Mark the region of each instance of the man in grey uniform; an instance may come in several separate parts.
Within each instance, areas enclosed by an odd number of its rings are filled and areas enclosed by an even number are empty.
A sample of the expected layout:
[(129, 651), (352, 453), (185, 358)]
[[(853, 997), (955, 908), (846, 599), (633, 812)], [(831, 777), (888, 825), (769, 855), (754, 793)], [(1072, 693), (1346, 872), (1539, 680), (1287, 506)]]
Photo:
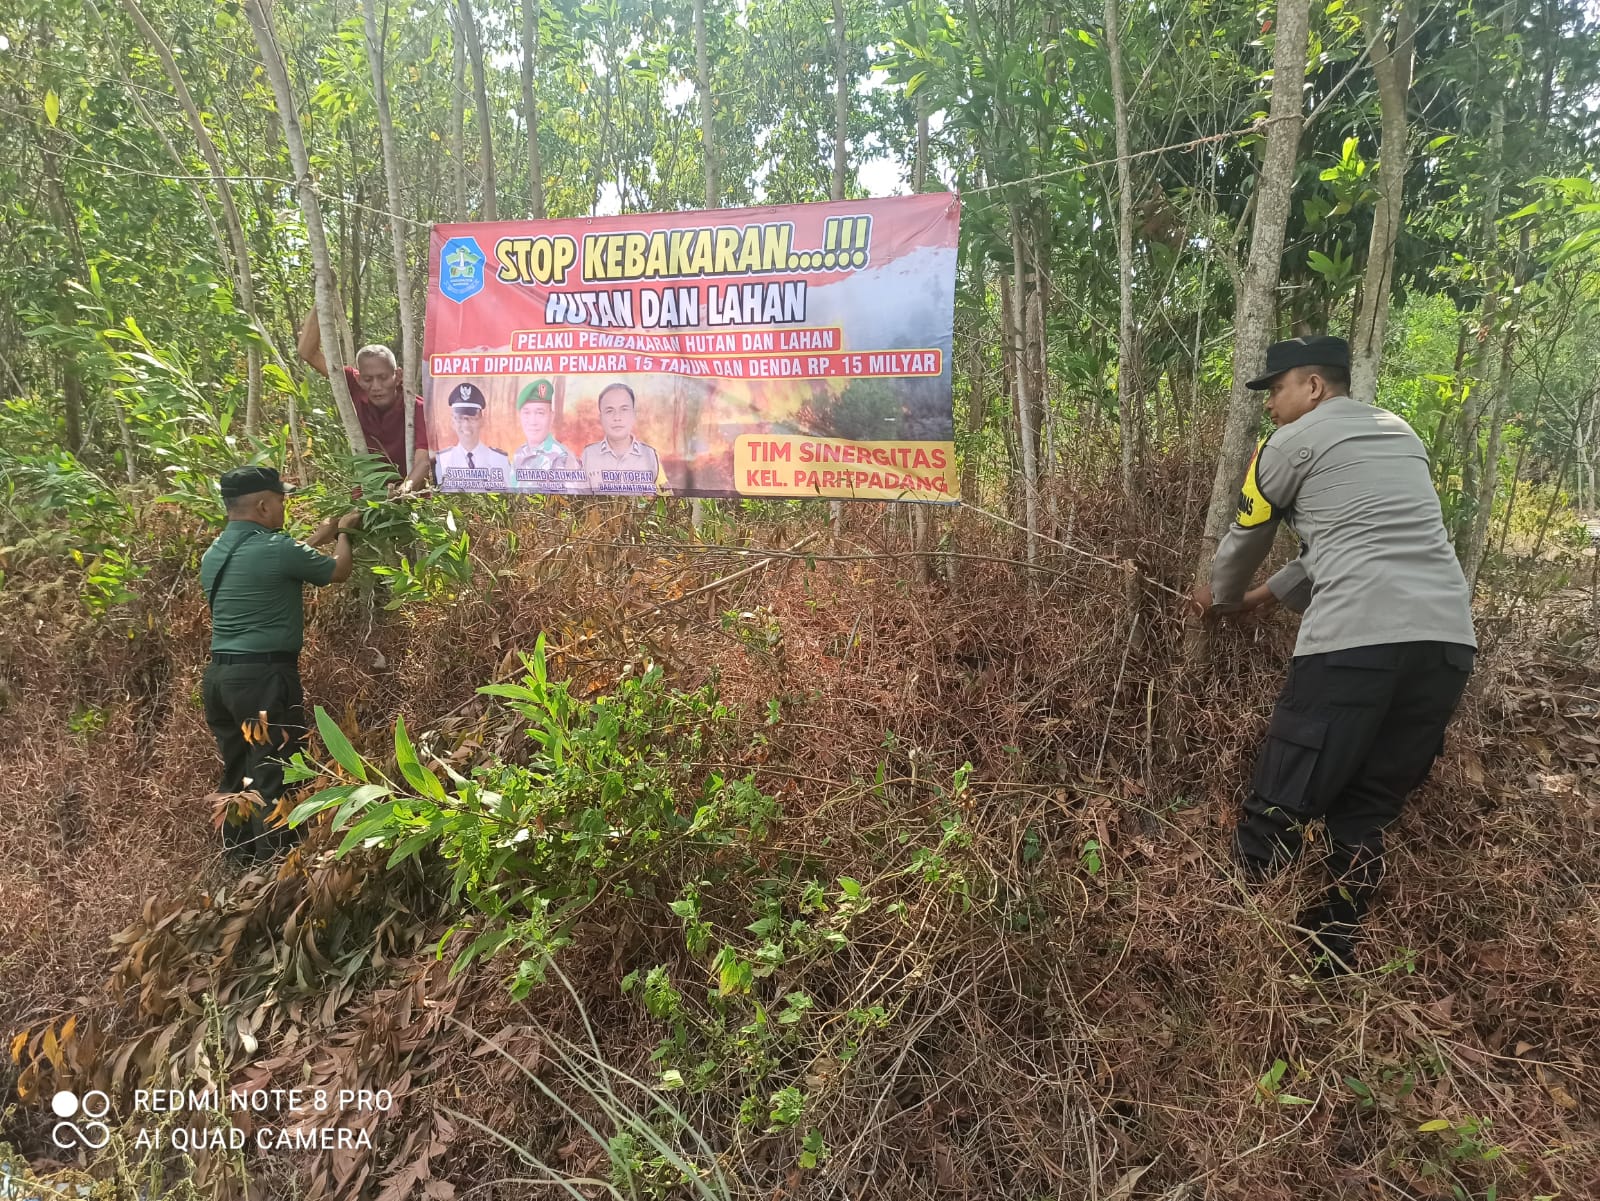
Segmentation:
[(634, 391), (628, 384), (618, 381), (605, 386), (598, 395), (597, 404), (600, 423), (605, 436), (601, 441), (586, 446), (581, 455), (581, 467), (587, 476), (591, 491), (600, 493), (654, 494), (665, 490), (666, 480), (656, 450), (635, 438), (636, 402)]
[[(1268, 348), (1265, 373), (1247, 387), (1268, 390), (1267, 410), (1278, 430), (1259, 445), (1245, 477), (1238, 515), (1218, 547), (1209, 585), (1193, 598), (1202, 616), (1283, 605), (1304, 613), (1288, 678), (1275, 706), (1233, 844), (1237, 861), (1254, 878), (1262, 878), (1295, 859), (1307, 822), (1325, 820), (1333, 885), (1321, 904), (1302, 917), (1301, 924), (1317, 932), (1321, 972), (1351, 970), (1357, 924), (1381, 882), (1384, 834), (1442, 749), (1444, 731), (1465, 689), (1476, 651), (1469, 590), (1445, 531), (1424, 445), (1403, 418), (1349, 398), (1349, 346), (1341, 339), (1317, 335), (1276, 343)], [(1285, 522), (1302, 542), (1301, 554), (1255, 590), (1246, 588)]]

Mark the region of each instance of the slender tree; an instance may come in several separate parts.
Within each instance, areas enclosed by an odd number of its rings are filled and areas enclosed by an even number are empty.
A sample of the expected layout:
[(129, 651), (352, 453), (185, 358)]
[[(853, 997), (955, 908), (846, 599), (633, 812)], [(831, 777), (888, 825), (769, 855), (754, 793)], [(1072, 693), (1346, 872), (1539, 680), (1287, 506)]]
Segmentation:
[(540, 124), (537, 85), (537, 67), (540, 50), (540, 19), (543, 0), (522, 0), (522, 83), (524, 118), (528, 140), (530, 192), (530, 216), (536, 220), (545, 219), (544, 182), (540, 143)]
[(835, 57), (835, 96), (833, 162), (830, 197), (836, 201), (845, 199), (849, 105), (849, 63), (844, 0), (833, 0), (833, 37)]
[(1013, 203), (1010, 207), (1014, 297), (1012, 311), (1015, 315), (1014, 375), (1022, 453), (1024, 504), (1027, 535), (1026, 555), (1029, 565), (1037, 562), (1039, 523), (1039, 473), (1034, 405), (1026, 365), (1026, 323), (1024, 315), (1027, 310), (1023, 245), (1023, 220), (1021, 204)]
[(1397, 0), (1393, 36), (1385, 33), (1383, 13), (1377, 0), (1360, 0), (1358, 10), (1366, 35), (1381, 106), (1381, 143), (1377, 182), (1378, 198), (1371, 227), (1366, 265), (1351, 335), (1351, 395), (1367, 403), (1374, 402), (1390, 306), (1395, 258), (1404, 209), (1404, 183), (1409, 164), (1407, 106), (1412, 79), (1416, 26), (1414, 0)]
[(374, 0), (363, 0), (363, 13), (385, 171), (392, 249), (402, 343), (405, 429), (405, 463), (409, 466), (415, 453), (415, 405), (411, 403), (409, 390), (420, 385), (419, 349), (412, 309), (412, 295), (403, 216), (400, 161), (390, 109), (385, 72), (385, 51), (389, 12), (386, 0), (382, 27), (377, 23)]
[[(919, 91), (916, 100), (917, 120), (911, 182), (912, 191), (919, 194), (925, 191), (929, 164), (929, 133), (930, 115), (927, 91)], [(916, 558), (918, 575), (925, 582), (932, 580), (933, 562), (927, 553), (932, 543), (933, 522), (930, 506), (923, 502), (912, 505), (913, 549), (918, 552)]]
[[(228, 178), (217, 149), (169, 47), (145, 16), (136, 0), (122, 0), (123, 6), (143, 37), (155, 52), (184, 113), (209, 172), (220, 203), (232, 250), (232, 264), (243, 311), (252, 324), (260, 330), (254, 295), (254, 283), (248, 246)], [(252, 345), (247, 348), (247, 399), (245, 425), (246, 431), (253, 434), (259, 429), (261, 401), (261, 359), (259, 347)]]
[(488, 102), (484, 56), (471, 0), (456, 0), (461, 30), (464, 35), (469, 65), (471, 70), (479, 130), (481, 167), (483, 174), (483, 194), (480, 210), (483, 221), (497, 220), (496, 209), (497, 185), (492, 135), (493, 125), (493, 114)]
[(1484, 422), (1487, 432), (1482, 471), (1476, 494), (1470, 498), (1472, 519), (1465, 545), (1458, 550), (1469, 588), (1475, 588), (1486, 550), (1488, 529), (1500, 478), (1499, 466), (1507, 407), (1511, 390), (1513, 371), (1513, 354), (1518, 331), (1518, 320), (1525, 293), (1524, 287), (1518, 286), (1514, 290), (1498, 335), (1498, 369), (1491, 390)]
[[(696, 69), (696, 83), (699, 100), (700, 124), (704, 177), (704, 203), (707, 210), (718, 207), (719, 190), (715, 123), (706, 29), (705, 0), (694, 0), (693, 17)], [(838, 157), (836, 150), (836, 173)]]
[[(835, 55), (835, 92), (833, 164), (830, 192), (830, 199), (838, 201), (845, 199), (845, 188), (849, 105), (848, 82), (848, 46), (846, 34), (845, 8), (843, 0), (833, 0), (833, 47)], [(830, 518), (833, 535), (837, 537), (844, 532), (844, 508), (842, 502), (835, 500), (830, 503)]]
[(1307, 0), (1284, 0), (1278, 6), (1274, 30), (1272, 83), (1264, 161), (1253, 199), (1255, 213), (1249, 255), (1236, 305), (1231, 387), (1221, 451), (1215, 470), (1197, 570), (1197, 580), (1206, 581), (1213, 555), (1235, 509), (1234, 502), (1260, 421), (1260, 405), (1244, 385), (1260, 368), (1274, 328), (1275, 296), (1295, 174), (1298, 142), (1303, 121), (1303, 95), (1306, 72), (1309, 11)]
[(1104, 23), (1113, 103), (1118, 211), (1117, 228), (1119, 290), (1118, 356), (1117, 385), (1120, 429), (1122, 486), (1125, 498), (1132, 504), (1137, 494), (1136, 475), (1140, 420), (1143, 401), (1133, 298), (1133, 205), (1127, 99), (1124, 89), (1120, 40), (1120, 16), (1116, 0), (1104, 0)]
[[(1507, 87), (1496, 88), (1485, 157), (1488, 169), (1480, 215), (1480, 239), (1487, 282), (1477, 324), (1477, 345), (1470, 373), (1472, 380), (1461, 408), (1458, 432), (1458, 453), (1461, 466), (1460, 500), (1454, 534), (1455, 547), (1469, 580), (1475, 580), (1479, 548), (1476, 544), (1477, 507), (1481, 496), (1479, 451), (1483, 417), (1488, 416), (1491, 427), (1490, 444), (1498, 454), (1499, 437), (1493, 429), (1500, 416), (1499, 403), (1491, 403), (1485, 412), (1484, 399), (1501, 399), (1489, 386), (1489, 370), (1498, 326), (1505, 275), (1500, 252), (1499, 218), (1506, 166), (1506, 141)], [(1510, 0), (1501, 9), (1501, 44), (1505, 43), (1514, 27), (1515, 3)], [(1493, 480), (1497, 472), (1497, 462), (1485, 460), (1480, 471)], [(1492, 499), (1493, 488), (1486, 493)]]
[(450, 128), (452, 171), (452, 218), (456, 223), (468, 220), (467, 187), (465, 155), (466, 49), (462, 24), (452, 6), (452, 45), (453, 67), (451, 98), (451, 124)]
[(342, 311), (319, 201), (286, 67), (280, 53), (267, 0), (245, 0), (244, 10), (255, 34), (264, 68), (274, 93), (278, 114), (292, 166), (312, 260), (317, 312), (332, 394), (353, 455), (366, 453), (366, 440), (348, 388), (336, 315)]
[[(719, 192), (713, 99), (706, 29), (705, 0), (694, 0), (693, 17), (696, 69), (696, 87), (698, 92), (704, 185), (704, 206), (708, 211), (719, 206)], [(690, 505), (692, 530), (699, 531), (704, 524), (705, 506), (701, 497), (693, 497)], [(689, 408), (689, 437), (693, 440), (701, 415), (701, 405), (696, 401)]]

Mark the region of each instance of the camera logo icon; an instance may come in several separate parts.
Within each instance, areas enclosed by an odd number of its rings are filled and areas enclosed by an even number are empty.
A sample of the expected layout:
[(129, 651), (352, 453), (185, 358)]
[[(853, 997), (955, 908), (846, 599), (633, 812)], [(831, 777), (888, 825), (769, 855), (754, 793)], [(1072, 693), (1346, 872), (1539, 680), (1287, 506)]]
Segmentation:
[[(60, 1119), (52, 1129), (52, 1140), (57, 1147), (67, 1149), (80, 1145), (95, 1150), (102, 1148), (110, 1141), (109, 1126), (101, 1120), (109, 1114), (111, 1106), (108, 1094), (100, 1090), (90, 1090), (80, 1098), (71, 1090), (61, 1090), (53, 1096), (51, 1106), (54, 1113)], [(79, 1123), (74, 1118), (88, 1119)]]

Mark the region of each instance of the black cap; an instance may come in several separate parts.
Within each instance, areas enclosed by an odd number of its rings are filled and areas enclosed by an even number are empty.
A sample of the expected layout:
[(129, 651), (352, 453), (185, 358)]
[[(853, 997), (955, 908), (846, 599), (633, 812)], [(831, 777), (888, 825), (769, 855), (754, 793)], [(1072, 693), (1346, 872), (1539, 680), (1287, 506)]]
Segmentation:
[(452, 410), (472, 411), (481, 412), (487, 407), (486, 396), (477, 385), (470, 383), (463, 383), (451, 388), (448, 394), (448, 402)]
[(1265, 373), (1247, 383), (1247, 388), (1253, 390), (1266, 389), (1277, 376), (1295, 367), (1310, 366), (1333, 366), (1349, 370), (1350, 359), (1348, 343), (1344, 339), (1326, 335), (1311, 335), (1273, 343), (1267, 348)]
[(294, 493), (295, 489), (283, 482), (279, 472), (274, 468), (267, 466), (245, 466), (227, 471), (220, 478), (221, 493), (224, 500), (231, 500), (259, 492), (268, 491), (284, 494)]

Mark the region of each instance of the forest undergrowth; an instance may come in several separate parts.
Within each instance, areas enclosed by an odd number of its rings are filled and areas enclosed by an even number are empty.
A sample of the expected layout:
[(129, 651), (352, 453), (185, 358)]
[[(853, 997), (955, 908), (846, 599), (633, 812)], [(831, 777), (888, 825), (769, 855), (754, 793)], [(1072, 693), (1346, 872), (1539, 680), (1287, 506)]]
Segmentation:
[[(676, 512), (622, 503), (458, 504), (471, 568), (386, 611), (386, 588), (328, 589), (311, 603), (304, 677), (325, 724), (308, 757), (311, 835), (286, 862), (242, 873), (223, 866), (208, 801), (214, 753), (196, 700), (209, 628), (193, 570), (209, 532), (171, 505), (141, 512), (136, 595), (90, 615), (78, 569), (44, 556), (6, 563), (2, 658), (0, 992), (8, 1044), (0, 1072), (13, 1173), (64, 1182), (97, 1179), (116, 1197), (506, 1198), (547, 1195), (558, 1178), (569, 1195), (828, 1198), (1580, 1198), (1600, 1195), (1600, 971), (1594, 884), (1600, 674), (1588, 598), (1560, 592), (1481, 622), (1486, 651), (1443, 757), (1392, 839), (1388, 883), (1352, 981), (1310, 979), (1293, 916), (1323, 884), (1314, 858), (1257, 892), (1228, 867), (1226, 836), (1293, 641), (1293, 619), (1275, 615), (1219, 630), (1208, 667), (1186, 666), (1181, 604), (1202, 476), (1168, 464), (1139, 527), (1090, 492), (1049, 497), (1057, 545), (1028, 578), (1016, 533), (958, 513), (954, 580), (921, 581), (885, 506), (854, 507), (843, 539), (783, 508), (689, 539)], [(393, 1108), (291, 1115), (135, 1113), (132, 1090), (150, 1086), (390, 1090)], [(300, 1152), (141, 1147), (138, 1130), (268, 1123), (361, 1130), (370, 1145)], [(109, 1092), (114, 1138), (90, 1163), (51, 1147), (49, 1097), (62, 1088)]]

